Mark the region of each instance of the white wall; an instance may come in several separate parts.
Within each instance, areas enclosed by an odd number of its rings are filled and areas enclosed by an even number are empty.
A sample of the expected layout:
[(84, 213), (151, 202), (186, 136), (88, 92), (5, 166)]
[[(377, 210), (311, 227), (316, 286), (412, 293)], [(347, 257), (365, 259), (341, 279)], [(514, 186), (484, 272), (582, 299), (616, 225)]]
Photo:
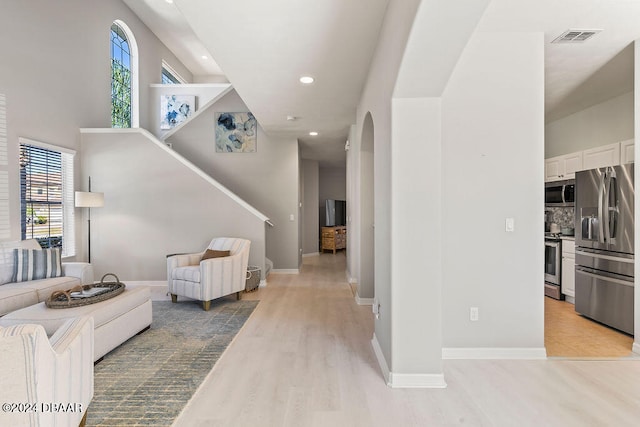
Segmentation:
[(104, 207), (92, 209), (91, 217), (92, 233), (91, 246), (92, 258), (97, 278), (108, 272), (115, 273), (122, 281), (166, 281), (166, 254), (197, 252), (204, 250), (213, 237), (240, 237), (252, 240), (249, 263), (264, 268), (265, 246), (264, 242), (265, 222), (235, 202), (231, 201), (226, 195), (166, 152), (162, 143), (154, 143), (135, 131), (116, 134), (83, 134), (82, 153), (83, 175), (92, 177), (93, 190), (105, 193)]
[[(298, 190), (300, 179), (297, 141), (270, 137), (258, 126), (256, 153), (215, 153), (214, 134), (215, 112), (241, 112), (249, 110), (235, 91), (231, 91), (207, 110), (202, 113), (165, 140), (172, 143), (174, 149), (233, 192), (269, 217), (274, 227), (267, 227), (267, 257), (273, 261), (274, 269), (294, 270), (299, 269)], [(289, 219), (292, 214), (295, 220)]]
[[(408, 276), (425, 263), (425, 255), (441, 253), (438, 236), (433, 240), (430, 232), (439, 228), (438, 222), (425, 222), (425, 218), (437, 218), (442, 205), (436, 180), (427, 180), (437, 171), (439, 135), (438, 100), (460, 55), (488, 2), (484, 1), (449, 2), (442, 0), (404, 1), (390, 0), (379, 41), (357, 115), (358, 144), (362, 143), (363, 126), (368, 112), (372, 115), (374, 132), (375, 296), (380, 308), (380, 316), (375, 321), (374, 347), (384, 373), (392, 386), (444, 386), (441, 368), (440, 314), (439, 303), (442, 282), (437, 271), (426, 270), (426, 278), (407, 280)], [(452, 28), (446, 29), (452, 38), (445, 44), (436, 41), (441, 37), (442, 22), (448, 22)], [(425, 264), (429, 266), (438, 264), (436, 256)], [(417, 327), (428, 332), (415, 335)], [(417, 186), (408, 190), (402, 186)], [(413, 201), (411, 192), (419, 198)], [(428, 305), (426, 311), (420, 302)], [(416, 157), (407, 158), (414, 152)]]
[(443, 386), (441, 361), (442, 349), (441, 301), (443, 248), (442, 213), (442, 195), (441, 98), (393, 98), (392, 165), (392, 225), (393, 233), (391, 241), (392, 271), (392, 337), (394, 356), (392, 367), (394, 373), (422, 375), (424, 383), (434, 386)]
[(319, 226), (319, 212), (317, 207), (319, 196), (319, 166), (318, 161), (310, 160), (302, 160), (303, 190), (302, 192), (303, 216), (302, 242), (303, 254), (314, 254), (319, 252), (319, 238), (318, 234)]
[[(79, 150), (79, 127), (110, 127), (110, 28), (113, 21), (119, 18), (131, 28), (138, 43), (140, 84), (141, 126), (147, 126), (148, 84), (160, 82), (162, 62), (165, 58), (184, 78), (191, 79), (191, 74), (137, 17), (120, 0), (100, 1), (68, 0), (57, 2), (45, 0), (3, 2), (0, 23), (4, 40), (0, 48), (0, 92), (7, 95), (9, 159), (18, 159), (18, 136), (25, 137), (72, 149)], [(20, 239), (19, 186), (17, 161), (9, 161), (12, 239)], [(76, 221), (77, 246), (81, 246), (86, 237), (81, 223)], [(86, 183), (80, 180), (79, 161), (76, 161), (76, 189), (86, 189)]]
[(576, 152), (591, 148), (614, 143), (634, 138), (634, 92), (629, 92), (563, 118), (546, 124), (545, 131), (545, 158)]
[(346, 155), (346, 176), (347, 194), (346, 198), (347, 202), (347, 225), (349, 229), (346, 254), (347, 258), (347, 276), (350, 283), (358, 283), (357, 273), (359, 266), (360, 257), (355, 255), (356, 249), (359, 253), (359, 245), (353, 244), (359, 237), (359, 231), (353, 227), (353, 216), (358, 212), (357, 208), (358, 192), (356, 185), (357, 180), (354, 175), (356, 168), (356, 156), (351, 145), (354, 144), (357, 134), (355, 125), (351, 125), (348, 140), (350, 145)]
[[(375, 295), (380, 304), (380, 318), (375, 321), (374, 345), (391, 384), (442, 386), (441, 346), (453, 348), (508, 348), (535, 358), (544, 352), (542, 253), (542, 197), (544, 134), (544, 55), (542, 34), (493, 34), (472, 32), (489, 2), (468, 3), (462, 14), (459, 6), (436, 0), (424, 0), (419, 4), (391, 1), (358, 113), (358, 138), (362, 138), (364, 120), (369, 111), (374, 121), (375, 179)], [(438, 27), (426, 25), (438, 15), (460, 14), (458, 35), (468, 37), (453, 44), (457, 48), (443, 51), (426, 36)], [(386, 91), (396, 76), (408, 29), (412, 29), (401, 67), (411, 67), (399, 75), (435, 80), (417, 84), (414, 97), (407, 81), (397, 81), (395, 92)], [(480, 307), (480, 321), (472, 324), (469, 320), (469, 306)], [(503, 232), (506, 217), (516, 218), (516, 233)], [(442, 75), (452, 64), (456, 66), (447, 78)]]
[[(443, 337), (445, 348), (544, 348), (543, 285), (543, 214), (544, 101), (544, 50), (542, 34), (516, 33), (476, 33), (470, 40), (453, 73), (443, 97), (443, 234), (444, 238)], [(469, 307), (479, 307), (479, 322), (469, 322)], [(515, 218), (515, 233), (505, 233), (506, 217)]]
[(319, 172), (319, 200), (321, 207), (324, 200), (329, 199), (342, 200), (346, 200), (346, 168), (332, 168), (320, 167)]
[[(360, 153), (363, 124), (367, 114), (371, 114), (374, 127), (374, 186), (375, 200), (374, 204), (375, 220), (375, 297), (379, 302), (381, 309), (380, 317), (375, 320), (374, 338), (379, 346), (386, 365), (391, 366), (393, 362), (391, 335), (391, 252), (389, 244), (391, 240), (391, 211), (390, 207), (391, 193), (391, 149), (390, 145), (391, 135), (391, 99), (403, 52), (420, 0), (390, 0), (382, 27), (377, 48), (374, 55), (367, 80), (358, 106), (356, 126), (357, 137), (351, 149)], [(354, 216), (353, 221), (359, 221), (353, 226), (360, 227), (360, 217)], [(354, 177), (359, 180), (360, 170), (354, 172)]]

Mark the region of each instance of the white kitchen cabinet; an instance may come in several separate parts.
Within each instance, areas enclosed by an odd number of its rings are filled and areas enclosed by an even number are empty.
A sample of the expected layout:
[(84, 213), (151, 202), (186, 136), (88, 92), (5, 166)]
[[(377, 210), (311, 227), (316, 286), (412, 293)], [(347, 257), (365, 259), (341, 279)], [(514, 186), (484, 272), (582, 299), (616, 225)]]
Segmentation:
[(575, 172), (583, 169), (583, 152), (577, 152), (561, 156), (550, 158), (545, 160), (545, 182), (560, 180), (573, 179), (575, 178)]
[(563, 294), (568, 302), (574, 303), (575, 293), (575, 240), (563, 239), (562, 242), (562, 259), (561, 282), (561, 290)]
[(635, 155), (634, 148), (634, 139), (629, 139), (620, 143), (620, 148), (621, 164), (632, 163), (634, 162)]
[(620, 143), (616, 143), (590, 149), (583, 151), (583, 169), (587, 170), (601, 167), (619, 165), (620, 163)]

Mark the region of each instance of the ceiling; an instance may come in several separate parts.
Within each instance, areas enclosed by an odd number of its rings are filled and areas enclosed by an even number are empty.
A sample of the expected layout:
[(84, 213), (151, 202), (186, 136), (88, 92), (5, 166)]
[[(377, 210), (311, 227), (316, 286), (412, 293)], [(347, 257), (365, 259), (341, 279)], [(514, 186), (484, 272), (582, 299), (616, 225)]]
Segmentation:
[[(123, 0), (195, 76), (226, 76), (269, 135), (299, 140), (302, 158), (317, 159), (322, 167), (345, 167), (344, 147), (350, 125), (354, 123), (356, 111), (389, 0), (331, 0), (313, 1), (287, 0), (246, 0), (240, 1), (206, 0), (175, 0), (170, 4), (165, 0)], [(640, 38), (640, 0), (492, 0), (476, 29), (483, 31), (520, 32), (543, 32), (545, 44), (545, 112), (547, 123), (633, 90), (633, 41)], [(603, 29), (589, 41), (577, 44), (551, 44), (553, 40), (567, 29)], [(304, 75), (314, 76), (315, 83), (304, 86), (297, 80)], [(309, 131), (317, 131), (319, 136), (309, 136)], [(287, 120), (287, 116), (294, 116), (297, 120)]]

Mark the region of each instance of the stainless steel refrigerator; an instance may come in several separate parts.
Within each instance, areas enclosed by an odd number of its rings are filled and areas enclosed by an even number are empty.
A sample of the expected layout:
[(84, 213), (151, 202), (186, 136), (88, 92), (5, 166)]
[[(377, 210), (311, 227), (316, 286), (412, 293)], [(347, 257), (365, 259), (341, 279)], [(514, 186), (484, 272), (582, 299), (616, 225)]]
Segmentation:
[(575, 277), (575, 309), (578, 313), (630, 334), (634, 332), (634, 164), (616, 166), (576, 172), (575, 227), (576, 258)]

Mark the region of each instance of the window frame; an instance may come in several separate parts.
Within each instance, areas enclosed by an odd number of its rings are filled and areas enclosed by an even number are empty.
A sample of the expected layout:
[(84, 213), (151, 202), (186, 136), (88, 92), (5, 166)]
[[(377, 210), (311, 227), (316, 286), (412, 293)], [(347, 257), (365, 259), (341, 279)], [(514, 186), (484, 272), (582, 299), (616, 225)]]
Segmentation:
[[(186, 80), (181, 76), (164, 60), (162, 61), (161, 80), (161, 84), (187, 84)], [(171, 83), (166, 83), (164, 77), (171, 81)]]
[[(123, 32), (126, 37), (129, 49), (130, 75), (130, 107), (131, 109), (130, 128), (139, 128), (139, 80), (138, 49), (136, 40), (130, 28), (122, 20), (114, 20), (109, 27), (109, 48), (110, 72), (113, 73), (113, 65), (112, 42), (111, 38), (112, 28), (115, 24)], [(113, 91), (113, 79), (109, 90)], [(113, 121), (112, 112), (109, 120)]]
[[(18, 137), (20, 152), (23, 146), (30, 147), (40, 150), (44, 150), (60, 154), (61, 182), (61, 199), (60, 203), (62, 216), (61, 245), (56, 247), (61, 247), (62, 251), (62, 257), (71, 257), (76, 255), (75, 220), (74, 191), (74, 160), (76, 151), (74, 150), (27, 138)], [(25, 234), (27, 230), (22, 224), (26, 224), (26, 207), (27, 199), (23, 198), (24, 192), (22, 186), (27, 184), (20, 177), (20, 204), (21, 238), (38, 238)], [(22, 176), (22, 166), (18, 164), (20, 173)]]

